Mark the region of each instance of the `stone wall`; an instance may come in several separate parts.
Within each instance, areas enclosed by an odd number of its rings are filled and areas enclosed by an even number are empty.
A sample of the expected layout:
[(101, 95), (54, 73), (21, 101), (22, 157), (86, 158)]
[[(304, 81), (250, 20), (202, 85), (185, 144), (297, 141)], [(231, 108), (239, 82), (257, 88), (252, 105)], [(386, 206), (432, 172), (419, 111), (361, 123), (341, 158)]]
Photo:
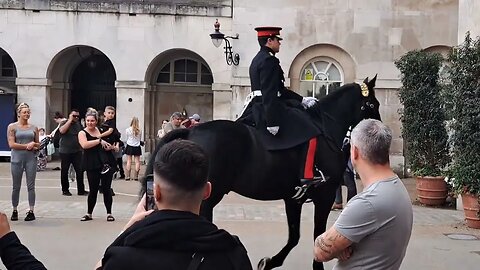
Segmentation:
[(132, 15), (137, 14), (159, 14), (182, 15), (207, 16), (226, 17), (232, 17), (232, 0), (139, 0), (78, 0), (74, 1), (50, 0), (2, 0), (0, 3), (0, 8), (20, 9), (29, 10), (44, 10), (61, 11), (80, 12), (125, 13)]

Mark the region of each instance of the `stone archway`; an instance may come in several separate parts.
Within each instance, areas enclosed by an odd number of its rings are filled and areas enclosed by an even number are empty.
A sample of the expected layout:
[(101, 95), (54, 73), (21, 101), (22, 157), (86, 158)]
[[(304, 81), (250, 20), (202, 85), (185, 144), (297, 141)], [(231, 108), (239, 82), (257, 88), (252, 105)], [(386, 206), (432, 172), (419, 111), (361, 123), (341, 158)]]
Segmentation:
[(47, 71), (47, 78), (50, 82), (50, 99), (49, 114), (51, 115), (56, 111), (60, 111), (66, 114), (73, 108), (78, 109), (82, 116), (88, 107), (93, 107), (99, 110), (103, 110), (106, 105), (116, 106), (116, 90), (115, 85), (116, 77), (116, 73), (112, 63), (108, 57), (98, 49), (88, 46), (77, 45), (65, 49), (59, 52), (52, 60)]
[(145, 80), (148, 85), (148, 89), (146, 94), (145, 115), (145, 139), (150, 141), (149, 146), (155, 141), (157, 132), (161, 127), (162, 121), (169, 118), (172, 113), (177, 111), (185, 113), (189, 116), (196, 113), (200, 115), (202, 123), (213, 119), (213, 94), (212, 90), (213, 76), (210, 68), (204, 59), (194, 52), (184, 49), (173, 49), (164, 52), (157, 56), (148, 67)]
[(0, 47), (0, 139), (0, 156), (10, 156), (10, 149), (7, 140), (4, 138), (7, 138), (7, 128), (8, 124), (16, 120), (15, 108), (17, 88), (15, 82), (17, 75), (16, 65), (10, 55), (4, 50)]
[(4, 50), (0, 47), (0, 89), (3, 93), (7, 93), (14, 94), (17, 92), (15, 81), (17, 74), (16, 66), (13, 60), (9, 54)]

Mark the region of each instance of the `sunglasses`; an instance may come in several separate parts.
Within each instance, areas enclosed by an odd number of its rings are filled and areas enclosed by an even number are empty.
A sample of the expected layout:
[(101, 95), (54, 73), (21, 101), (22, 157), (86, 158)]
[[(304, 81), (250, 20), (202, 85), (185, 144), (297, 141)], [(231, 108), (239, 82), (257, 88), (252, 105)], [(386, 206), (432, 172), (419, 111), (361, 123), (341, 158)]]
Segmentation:
[(78, 115), (72, 115), (73, 117), (77, 118), (81, 117)]

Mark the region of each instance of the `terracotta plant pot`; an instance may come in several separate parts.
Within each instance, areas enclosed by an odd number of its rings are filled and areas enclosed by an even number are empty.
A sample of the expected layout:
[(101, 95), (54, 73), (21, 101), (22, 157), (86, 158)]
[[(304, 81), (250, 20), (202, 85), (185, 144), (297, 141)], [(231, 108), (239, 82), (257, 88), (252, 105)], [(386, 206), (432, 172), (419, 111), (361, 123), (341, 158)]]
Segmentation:
[(466, 222), (468, 227), (474, 228), (476, 229), (480, 229), (480, 207), (479, 202), (480, 198), (469, 193), (463, 193), (462, 195), (462, 199), (465, 216)]
[(416, 177), (416, 184), (417, 196), (420, 202), (423, 204), (431, 206), (436, 206), (444, 204), (446, 199), (448, 190), (447, 189), (447, 185), (445, 181), (444, 182), (444, 177), (431, 177), (427, 176), (425, 177)]

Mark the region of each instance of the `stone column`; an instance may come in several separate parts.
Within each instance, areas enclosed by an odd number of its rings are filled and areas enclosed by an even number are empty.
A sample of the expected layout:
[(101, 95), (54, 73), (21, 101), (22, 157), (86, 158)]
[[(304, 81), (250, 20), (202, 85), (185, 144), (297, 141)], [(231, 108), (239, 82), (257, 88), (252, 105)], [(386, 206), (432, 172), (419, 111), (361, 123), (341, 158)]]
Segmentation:
[(232, 120), (231, 110), (232, 108), (232, 91), (230, 83), (212, 83), (213, 99), (213, 120), (223, 119)]
[(38, 127), (49, 128), (49, 119), (51, 118), (49, 114), (50, 100), (50, 80), (43, 78), (16, 78), (17, 90), (17, 95), (18, 103), (25, 102), (30, 106), (31, 112), (30, 123)]
[(139, 120), (140, 127), (142, 131), (142, 137), (145, 133), (145, 95), (146, 83), (143, 81), (116, 81), (115, 84), (117, 95), (116, 122), (117, 128), (122, 135), (122, 140), (126, 140), (125, 132), (126, 128), (128, 128), (133, 117), (137, 117)]

